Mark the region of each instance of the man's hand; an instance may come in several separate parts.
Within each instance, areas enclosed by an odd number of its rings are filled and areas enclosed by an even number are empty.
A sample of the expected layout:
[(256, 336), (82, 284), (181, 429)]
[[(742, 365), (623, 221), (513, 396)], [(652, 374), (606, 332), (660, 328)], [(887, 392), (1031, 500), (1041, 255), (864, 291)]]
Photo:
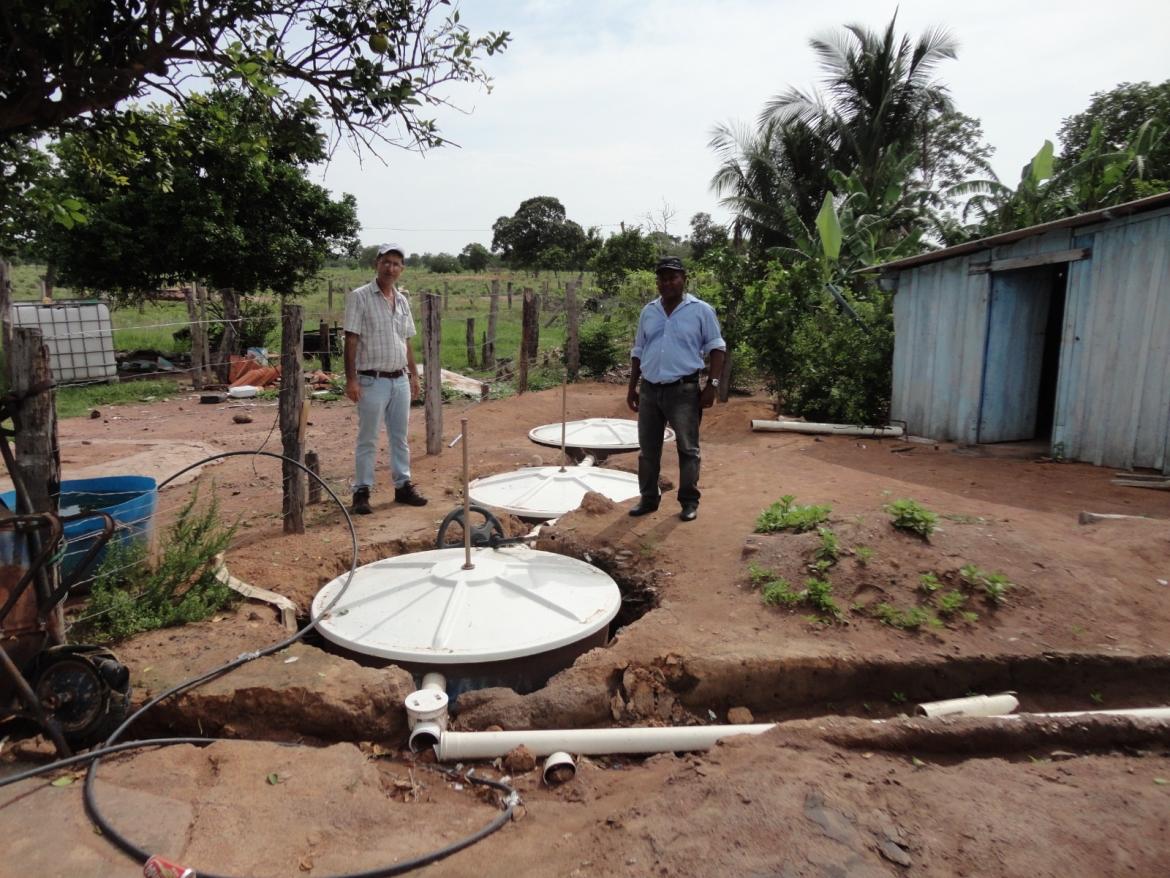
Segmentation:
[(639, 409), (639, 392), (636, 386), (628, 388), (627, 399), (627, 405), (630, 410), (637, 413)]
[(716, 388), (712, 384), (708, 383), (702, 390), (700, 399), (702, 409), (711, 408), (714, 404), (717, 394)]
[(409, 384), (412, 402), (420, 399), (421, 395), (421, 389), (419, 377), (415, 371), (409, 375)]
[(358, 403), (361, 396), (360, 384), (356, 376), (346, 380), (345, 394), (353, 403)]

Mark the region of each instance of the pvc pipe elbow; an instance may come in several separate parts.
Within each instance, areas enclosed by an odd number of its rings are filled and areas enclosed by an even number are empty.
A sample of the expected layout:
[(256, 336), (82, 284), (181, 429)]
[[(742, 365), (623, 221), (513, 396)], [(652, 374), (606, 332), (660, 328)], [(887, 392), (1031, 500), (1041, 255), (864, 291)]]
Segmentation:
[(438, 723), (428, 722), (415, 725), (410, 734), (408, 741), (409, 748), (414, 754), (429, 748), (434, 748), (438, 745), (444, 730)]

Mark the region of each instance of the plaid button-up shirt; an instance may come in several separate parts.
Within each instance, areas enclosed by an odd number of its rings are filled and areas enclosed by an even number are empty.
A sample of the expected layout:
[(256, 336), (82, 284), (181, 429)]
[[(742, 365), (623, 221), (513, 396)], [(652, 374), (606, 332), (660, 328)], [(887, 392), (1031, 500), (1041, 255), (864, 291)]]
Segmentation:
[(390, 303), (382, 293), (375, 280), (350, 292), (347, 296), (343, 330), (360, 336), (356, 358), (356, 369), (361, 370), (394, 371), (407, 369), (407, 345), (416, 332), (408, 298), (403, 290), (395, 289), (395, 307), (391, 309)]

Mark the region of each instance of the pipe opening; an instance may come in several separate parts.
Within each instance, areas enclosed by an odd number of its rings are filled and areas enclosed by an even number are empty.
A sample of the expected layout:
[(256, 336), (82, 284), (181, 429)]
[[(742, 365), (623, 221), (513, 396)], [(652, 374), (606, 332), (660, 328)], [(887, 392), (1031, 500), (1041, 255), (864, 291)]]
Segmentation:
[(412, 753), (419, 753), (428, 749), (432, 749), (438, 746), (442, 731), (438, 723), (419, 723), (412, 731), (409, 737), (408, 744)]

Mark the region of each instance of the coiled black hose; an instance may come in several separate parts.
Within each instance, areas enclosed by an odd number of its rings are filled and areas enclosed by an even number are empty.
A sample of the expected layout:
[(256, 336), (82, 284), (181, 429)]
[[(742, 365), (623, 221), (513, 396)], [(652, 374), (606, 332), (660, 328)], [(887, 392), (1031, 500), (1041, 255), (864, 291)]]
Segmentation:
[[(246, 450), (220, 453), (206, 457), (176, 472), (158, 485), (159, 490), (188, 471), (215, 461), (236, 456), (263, 456), (291, 463), (317, 481), (342, 512), (351, 537), (351, 563), (345, 580), (334, 599), (303, 627), (287, 638), (262, 650), (243, 654), (229, 662), (174, 686), (150, 700), (128, 717), (113, 731), (100, 748), (0, 779), (0, 787), (76, 764), (89, 762), (84, 785), (84, 802), (88, 815), (113, 844), (139, 862), (145, 862), (152, 854), (132, 842), (116, 829), (100, 811), (94, 793), (97, 769), (103, 757), (127, 750), (184, 743), (199, 745), (214, 743), (216, 738), (166, 738), (117, 743), (127, 729), (147, 711), (161, 702), (218, 678), (255, 659), (275, 653), (300, 640), (317, 626), (320, 620), (346, 592), (354, 576), (358, 562), (358, 541), (353, 522), (344, 504), (325, 481), (298, 461), (273, 452)], [(498, 789), (505, 794), (504, 810), (480, 830), (440, 849), (391, 865), (361, 872), (338, 874), (329, 878), (381, 878), (402, 874), (438, 861), (471, 845), (497, 830), (509, 821), (519, 800), (518, 794), (506, 783), (477, 776), (472, 770), (462, 776), (469, 782)], [(206, 872), (196, 869), (201, 878), (232, 878)]]

